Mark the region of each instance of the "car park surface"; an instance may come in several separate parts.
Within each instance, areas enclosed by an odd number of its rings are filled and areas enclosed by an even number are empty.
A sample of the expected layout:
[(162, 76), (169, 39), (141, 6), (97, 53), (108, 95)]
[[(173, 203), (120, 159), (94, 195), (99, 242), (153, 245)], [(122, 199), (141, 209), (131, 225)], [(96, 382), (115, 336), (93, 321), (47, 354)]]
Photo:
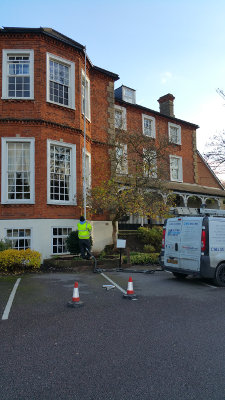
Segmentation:
[[(225, 396), (224, 371), (225, 367), (224, 340), (225, 321), (224, 314), (224, 303), (225, 289), (215, 287), (209, 282), (190, 277), (183, 281), (176, 280), (171, 274), (160, 271), (150, 274), (118, 272), (103, 272), (121, 288), (126, 290), (129, 276), (133, 278), (134, 290), (137, 295), (138, 301), (123, 299), (123, 293), (117, 288), (106, 290), (103, 285), (109, 283), (101, 274), (85, 273), (51, 273), (24, 275), (20, 282), (7, 320), (1, 320), (0, 338), (1, 350), (0, 396), (2, 400), (45, 399), (110, 399), (114, 400), (147, 399), (185, 400), (198, 399), (222, 400)], [(0, 278), (0, 302), (2, 315), (9, 295), (17, 278), (6, 280)], [(66, 303), (72, 300), (74, 281), (79, 282), (79, 295), (85, 306), (75, 309), (69, 308)]]

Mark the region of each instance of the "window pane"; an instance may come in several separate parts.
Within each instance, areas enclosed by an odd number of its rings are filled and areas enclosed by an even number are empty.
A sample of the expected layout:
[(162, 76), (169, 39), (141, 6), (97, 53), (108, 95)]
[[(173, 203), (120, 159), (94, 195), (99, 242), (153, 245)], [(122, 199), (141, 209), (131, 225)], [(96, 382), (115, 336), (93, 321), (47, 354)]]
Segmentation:
[(62, 64), (56, 61), (52, 60), (50, 60), (49, 80), (49, 84), (50, 100), (55, 102), (56, 103), (64, 105), (68, 105), (68, 101), (69, 79), (69, 67)]
[(66, 162), (66, 158), (70, 160), (70, 149), (63, 147), (51, 145), (50, 148), (50, 199), (54, 200), (69, 201), (69, 196), (70, 174), (70, 162)]
[(8, 158), (8, 199), (30, 199), (30, 143), (16, 142), (9, 142), (8, 145), (8, 152), (7, 150)]
[(58, 227), (60, 228), (53, 228), (52, 232), (53, 234), (53, 243), (52, 252), (55, 254), (59, 254), (68, 252), (67, 251), (66, 245), (66, 241), (68, 234), (68, 232), (73, 230), (71, 228), (67, 228), (63, 227), (64, 228)]

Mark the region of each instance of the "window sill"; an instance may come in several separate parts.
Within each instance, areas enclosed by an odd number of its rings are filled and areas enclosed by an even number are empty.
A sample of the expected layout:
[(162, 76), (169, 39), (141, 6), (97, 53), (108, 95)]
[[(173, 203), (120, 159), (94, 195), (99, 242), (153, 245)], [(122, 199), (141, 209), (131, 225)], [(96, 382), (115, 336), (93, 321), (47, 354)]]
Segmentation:
[(0, 204), (4, 206), (31, 206), (35, 204), (35, 202), (34, 201), (30, 202), (11, 202), (7, 201), (9, 202), (1, 202)]
[(16, 102), (28, 102), (36, 100), (32, 97), (33, 98), (15, 98), (5, 97), (0, 98), (5, 101)]
[[(91, 123), (91, 119), (90, 118), (86, 116), (86, 120), (90, 123)], [(82, 116), (84, 120), (84, 114), (82, 112)]]
[(49, 201), (48, 200), (47, 205), (56, 206), (61, 206), (59, 207), (64, 206), (75, 206), (78, 204), (75, 202), (65, 202), (67, 203), (63, 202), (57, 202)]
[(74, 107), (68, 106), (61, 104), (55, 103), (49, 100), (46, 100), (46, 103), (51, 106), (54, 107), (56, 107), (60, 109), (64, 109), (69, 111), (73, 111), (77, 109)]
[(181, 143), (177, 143), (175, 142), (169, 141), (169, 144), (179, 146), (183, 145)]

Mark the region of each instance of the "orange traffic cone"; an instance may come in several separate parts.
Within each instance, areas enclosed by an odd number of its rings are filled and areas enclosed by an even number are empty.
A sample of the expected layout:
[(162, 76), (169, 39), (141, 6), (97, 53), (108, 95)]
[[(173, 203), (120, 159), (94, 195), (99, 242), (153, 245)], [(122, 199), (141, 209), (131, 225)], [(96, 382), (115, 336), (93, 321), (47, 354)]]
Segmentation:
[(135, 299), (136, 297), (136, 295), (134, 293), (133, 286), (133, 282), (132, 277), (129, 277), (127, 289), (127, 294), (124, 294), (123, 297), (126, 298), (131, 299)]
[(72, 301), (70, 302), (68, 302), (68, 306), (71, 307), (78, 307), (83, 305), (83, 302), (80, 301), (78, 285), (78, 282), (75, 282), (74, 286), (73, 293)]

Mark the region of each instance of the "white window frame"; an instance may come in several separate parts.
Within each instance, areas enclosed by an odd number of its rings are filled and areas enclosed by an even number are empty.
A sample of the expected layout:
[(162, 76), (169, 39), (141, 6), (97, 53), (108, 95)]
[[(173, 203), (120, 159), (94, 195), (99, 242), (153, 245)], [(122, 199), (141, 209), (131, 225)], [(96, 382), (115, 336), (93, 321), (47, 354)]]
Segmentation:
[[(64, 238), (65, 236), (66, 235), (53, 235), (53, 229), (71, 229), (72, 232), (74, 229), (74, 227), (70, 226), (52, 226), (51, 229), (51, 253), (52, 255), (63, 254), (69, 254), (69, 253), (68, 249), (66, 252), (53, 252), (53, 239), (56, 238)], [(66, 236), (67, 238), (68, 236), (68, 235)], [(58, 244), (57, 247), (58, 249)]]
[[(46, 53), (46, 101), (53, 104), (67, 108), (75, 109), (75, 63), (63, 58), (50, 53)], [(66, 105), (50, 100), (50, 61), (54, 61), (65, 65), (69, 68), (69, 76), (68, 105)]]
[(84, 162), (86, 161), (86, 157), (88, 157), (89, 171), (90, 172), (88, 176), (87, 175), (87, 171), (85, 167), (86, 177), (86, 189), (91, 189), (91, 155), (86, 149), (86, 156), (84, 159), (84, 149), (83, 147), (82, 154), (82, 177), (83, 179), (83, 174)]
[[(1, 204), (34, 204), (35, 202), (35, 138), (13, 137), (9, 138), (5, 137), (1, 138), (2, 150), (2, 161), (1, 165), (2, 169), (1, 182)], [(30, 199), (8, 199), (8, 182), (7, 178), (8, 166), (8, 160), (7, 143), (10, 142), (19, 142), (30, 143)]]
[[(183, 182), (183, 174), (182, 161), (182, 157), (173, 155), (170, 155), (170, 180), (172, 181)], [(173, 178), (172, 173), (172, 161), (173, 159), (177, 159), (178, 161), (178, 178), (176, 179)]]
[(144, 170), (144, 176), (146, 177), (153, 178), (157, 178), (157, 164), (156, 151), (154, 150), (148, 151), (147, 149), (143, 149), (143, 163), (146, 156), (146, 154), (152, 152), (150, 153), (154, 154), (155, 159), (154, 160), (154, 165), (152, 165), (153, 172), (152, 170), (151, 174), (148, 170), (146, 171), (145, 167)]
[[(174, 144), (181, 145), (181, 126), (170, 122), (168, 122), (168, 127), (169, 141)], [(176, 128), (178, 131), (178, 138), (177, 142), (172, 140), (172, 136), (170, 132), (170, 128)]]
[[(34, 51), (31, 49), (3, 49), (2, 52), (2, 99), (26, 100), (33, 100), (34, 98)], [(30, 97), (9, 97), (8, 94), (8, 58), (7, 60), (8, 55), (21, 55), (21, 54), (25, 55), (29, 55), (30, 61)]]
[[(155, 118), (151, 116), (144, 114), (142, 114), (142, 127), (143, 135), (149, 137), (154, 138), (156, 137), (155, 124)], [(152, 124), (152, 130), (151, 135), (146, 134), (145, 131), (144, 123), (145, 119), (150, 120)]]
[(117, 110), (121, 112), (122, 116), (122, 123), (121, 127), (117, 127), (115, 123), (115, 128), (118, 129), (127, 130), (127, 126), (126, 113), (126, 108), (121, 106), (115, 105), (115, 111)]
[(124, 86), (122, 88), (122, 99), (126, 102), (133, 104), (137, 103), (136, 102), (136, 95), (135, 90), (132, 89)]
[[(89, 79), (86, 74), (86, 104), (85, 115), (87, 120), (91, 121), (91, 117), (90, 100), (90, 79)], [(83, 89), (82, 91), (83, 85), (83, 78), (85, 81), (85, 74), (84, 70), (81, 70), (81, 111), (84, 116), (83, 98)]]
[(18, 230), (30, 230), (30, 236), (28, 237), (30, 240), (30, 246), (27, 248), (32, 249), (32, 228), (30, 227), (7, 227), (9, 228), (4, 228), (5, 234), (5, 239), (10, 241), (14, 239), (13, 238), (19, 240), (20, 238), (22, 239), (26, 238), (26, 236), (20, 237), (21, 236), (16, 237), (12, 236), (12, 238), (11, 238), (7, 236), (7, 231), (10, 230), (14, 231), (16, 230), (20, 231)]
[(116, 169), (116, 173), (119, 175), (124, 175), (128, 174), (128, 167), (127, 150), (127, 144), (117, 144), (116, 146), (116, 150), (117, 152), (117, 148), (121, 148), (123, 152), (123, 154), (122, 164), (117, 164)]
[[(76, 205), (76, 146), (75, 144), (71, 144), (66, 142), (56, 141), (48, 139), (47, 142), (47, 204), (62, 205)], [(71, 162), (70, 169), (71, 173), (70, 175), (69, 196), (69, 201), (55, 200), (50, 199), (50, 146), (53, 145), (61, 147), (66, 147), (71, 149)]]

